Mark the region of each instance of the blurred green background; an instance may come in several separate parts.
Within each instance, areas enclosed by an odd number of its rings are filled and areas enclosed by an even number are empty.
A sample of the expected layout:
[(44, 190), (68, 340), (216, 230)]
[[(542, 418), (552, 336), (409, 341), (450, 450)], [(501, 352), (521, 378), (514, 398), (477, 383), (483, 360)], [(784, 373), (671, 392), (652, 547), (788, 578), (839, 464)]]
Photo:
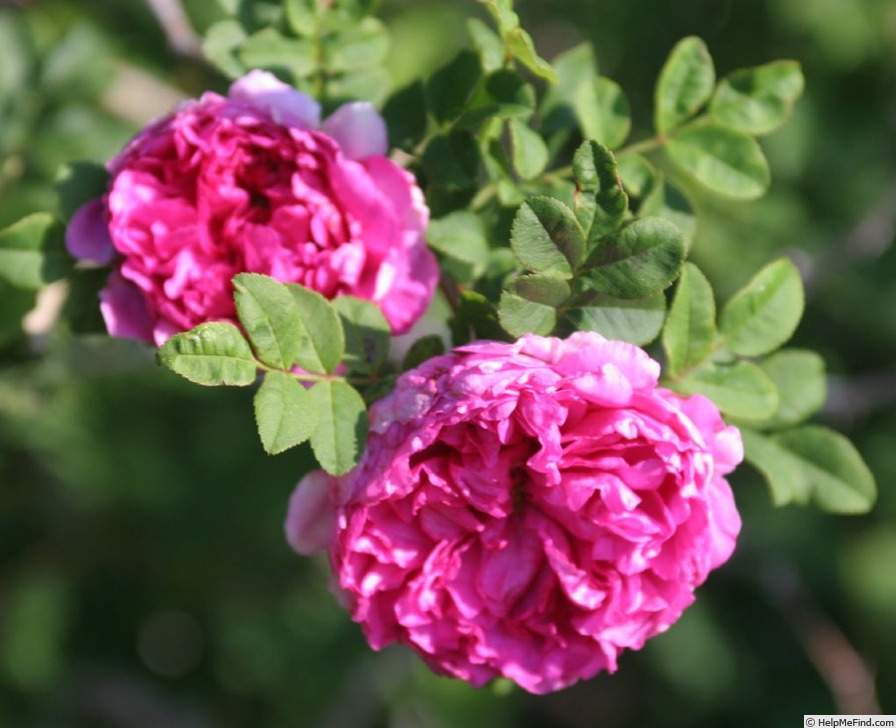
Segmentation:
[[(586, 38), (594, 42), (602, 72), (622, 84), (632, 104), (636, 134), (647, 134), (654, 78), (674, 41), (690, 33), (705, 38), (721, 73), (779, 58), (795, 58), (803, 64), (808, 88), (789, 124), (762, 143), (771, 161), (774, 183), (764, 200), (747, 204), (695, 199), (701, 218), (694, 256), (726, 297), (777, 251), (791, 255), (804, 272), (810, 302), (794, 343), (821, 350), (829, 362), (831, 397), (821, 419), (852, 436), (878, 478), (880, 502), (867, 517), (839, 518), (793, 507), (774, 510), (756, 473), (743, 466), (732, 480), (745, 524), (738, 551), (699, 593), (698, 602), (672, 630), (622, 658), (621, 669), (546, 698), (471, 687), (433, 676), (402, 647), (375, 654), (327, 591), (325, 563), (294, 557), (281, 536), (287, 495), (310, 461), (303, 449), (272, 459), (263, 455), (253, 427), (249, 392), (198, 389), (155, 367), (151, 350), (129, 342), (76, 336), (31, 317), (28, 336), (5, 333), (0, 343), (0, 726), (179, 728), (313, 726), (423, 728), (530, 726), (797, 726), (805, 713), (896, 713), (896, 394), (896, 7), (892, 0), (518, 0), (518, 11), (546, 58)], [(142, 123), (170, 109), (179, 97), (227, 87), (224, 80), (195, 57), (191, 34), (167, 33), (143, 0), (0, 2), (0, 225), (56, 204), (51, 182), (63, 161), (109, 159)], [(464, 18), (485, 15), (474, 1), (383, 0), (381, 12), (393, 32), (391, 63), (396, 85), (429, 72), (465, 44)], [(18, 319), (35, 304), (31, 295), (0, 289), (0, 323)], [(213, 1), (190, 0), (184, 4), (190, 25), (200, 33), (221, 15)], [(43, 296), (44, 312), (59, 304), (59, 290)]]

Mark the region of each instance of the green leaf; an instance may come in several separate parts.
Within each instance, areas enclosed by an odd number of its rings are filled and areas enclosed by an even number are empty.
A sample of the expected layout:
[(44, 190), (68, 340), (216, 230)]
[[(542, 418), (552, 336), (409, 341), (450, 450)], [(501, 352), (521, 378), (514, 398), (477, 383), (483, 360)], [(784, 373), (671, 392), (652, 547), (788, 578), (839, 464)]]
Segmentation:
[(770, 183), (770, 174), (767, 161), (758, 143), (752, 137), (716, 124), (710, 123), (687, 127), (673, 134), (666, 143), (666, 150), (671, 160), (695, 180), (708, 189), (718, 194), (740, 199), (755, 199), (766, 191)]
[(575, 200), (575, 209), (576, 217), (586, 232), (587, 249), (593, 249), (599, 239), (618, 228), (622, 221), (628, 208), (628, 200), (618, 176), (615, 157), (606, 147), (595, 141), (586, 141), (577, 150), (573, 159), (573, 171), (577, 189)]
[(285, 285), (267, 276), (253, 273), (240, 273), (233, 278), (234, 300), (239, 319), (251, 341), (259, 360), (268, 366), (280, 369), (289, 369), (294, 363), (298, 351), (301, 331), (297, 324), (299, 313), (296, 302)]
[(455, 129), (447, 134), (438, 134), (431, 139), (423, 153), (422, 166), (427, 178), (432, 186), (442, 189), (453, 190), (464, 189), (473, 186), (481, 161), (479, 148), (474, 138), (468, 131)]
[(719, 83), (710, 105), (710, 113), (719, 124), (745, 133), (759, 135), (771, 132), (787, 120), (795, 102), (804, 90), (804, 79), (799, 63), (785, 60), (736, 71), (727, 76)]
[(65, 220), (69, 220), (82, 205), (105, 194), (109, 180), (109, 174), (104, 165), (88, 162), (73, 162), (61, 166), (57, 173), (54, 186), (58, 196), (60, 213)]
[[(35, 291), (13, 288), (4, 283), (0, 283), (0, 346), (4, 346), (10, 342), (20, 338), (23, 334), (22, 318), (36, 306), (36, 295)], [(96, 299), (93, 303), (94, 308), (99, 312)]]
[(365, 404), (359, 393), (342, 379), (318, 382), (309, 392), (318, 416), (316, 427), (310, 437), (311, 446), (316, 458), (327, 473), (336, 476), (341, 475), (349, 471), (359, 460), (363, 452), (367, 438), (368, 424)]
[(580, 125), (575, 109), (577, 94), (581, 86), (588, 84), (597, 76), (596, 63), (591, 43), (583, 43), (555, 56), (552, 63), (557, 76), (557, 82), (547, 88), (541, 105), (542, 131), (546, 134), (562, 129), (573, 129)]
[(504, 57), (504, 48), (502, 39), (496, 34), (484, 23), (475, 17), (467, 20), (467, 28), (473, 43), (479, 55), (482, 67), (487, 72), (496, 71), (503, 67)]
[(323, 45), (323, 67), (330, 73), (353, 70), (379, 64), (385, 59), (389, 48), (389, 35), (383, 23), (372, 17), (365, 17), (357, 24), (327, 39)]
[(311, 40), (286, 38), (272, 28), (264, 28), (245, 39), (235, 53), (246, 68), (263, 68), (288, 73), (294, 81), (312, 74), (317, 68), (315, 45)]
[(716, 341), (715, 317), (716, 313), (712, 287), (699, 269), (693, 264), (689, 262), (684, 265), (663, 331), (662, 341), (666, 356), (669, 376), (675, 377), (682, 371), (694, 367), (703, 361), (712, 351)]
[(306, 388), (288, 373), (272, 371), (265, 375), (261, 385), (254, 398), (255, 418), (260, 439), (266, 452), (271, 455), (278, 454), (307, 440), (315, 429), (317, 424), (317, 415), (314, 401)]
[(519, 209), (511, 227), (511, 248), (519, 261), (533, 271), (569, 277), (584, 259), (585, 243), (583, 232), (572, 211), (565, 205), (557, 200), (547, 197), (535, 197), (525, 201)]
[(445, 346), (441, 336), (433, 334), (418, 338), (412, 345), (404, 357), (402, 365), (402, 371), (408, 371), (419, 366), (429, 359), (442, 355), (445, 351)]
[(556, 74), (549, 63), (537, 55), (531, 36), (521, 28), (517, 14), (512, 9), (512, 0), (482, 0), (496, 21), (505, 45), (506, 53), (517, 60), (525, 66), (533, 73), (552, 82), (557, 80)]
[[(71, 332), (77, 334), (107, 334), (107, 329), (99, 307), (99, 293), (106, 285), (109, 274), (108, 268), (74, 268), (67, 277), (68, 291), (62, 312), (62, 318), (66, 321)], [(4, 295), (3, 308), (7, 307)], [(25, 310), (33, 309), (33, 305)]]
[(453, 342), (457, 346), (467, 343), (473, 338), (505, 341), (509, 339), (499, 321), (497, 312), (493, 304), (483, 295), (475, 291), (465, 289), (460, 292), (457, 308), (455, 315), (450, 322)]
[(552, 277), (532, 274), (520, 276), (509, 282), (507, 287), (510, 292), (528, 300), (556, 308), (565, 304), (571, 293), (570, 286), (566, 281)]
[(595, 75), (592, 79), (580, 85), (575, 95), (575, 111), (585, 137), (599, 142), (611, 149), (619, 147), (628, 136), (631, 126), (630, 109), (628, 101), (619, 85), (607, 78)]
[(596, 331), (609, 339), (625, 341), (639, 346), (643, 346), (653, 341), (660, 334), (666, 314), (666, 299), (662, 292), (648, 298), (636, 299), (620, 299), (598, 293), (590, 305), (568, 310), (567, 319), (579, 330)]
[(299, 332), (299, 343), (295, 361), (298, 366), (311, 373), (332, 373), (340, 363), (345, 350), (345, 340), (340, 318), (333, 306), (320, 294), (297, 284), (285, 284), (298, 306), (299, 316), (297, 320)]
[(504, 329), (514, 337), (518, 337), (526, 333), (531, 333), (539, 335), (549, 335), (557, 324), (557, 313), (554, 307), (526, 299), (505, 290), (501, 296), (498, 311), (499, 320)]
[(667, 221), (655, 217), (638, 219), (603, 240), (588, 261), (582, 277), (596, 290), (618, 298), (631, 299), (645, 298), (663, 290), (671, 284), (679, 274), (685, 255), (682, 235), (676, 227)]
[(633, 154), (621, 157), (618, 161), (618, 175), (623, 185), (624, 190), (629, 198), (635, 198), (636, 202), (634, 206), (637, 216), (643, 217), (653, 215), (662, 216), (664, 201), (664, 182), (662, 173), (657, 170), (643, 157), (639, 155)]
[(695, 115), (710, 98), (715, 82), (715, 72), (712, 59), (706, 46), (702, 40), (693, 36), (680, 40), (671, 52), (660, 73), (655, 91), (655, 127), (657, 132), (666, 133)]
[(641, 215), (654, 214), (673, 223), (681, 231), (685, 241), (686, 249), (691, 245), (697, 230), (697, 221), (695, 211), (690, 201), (680, 189), (666, 182), (662, 184), (660, 190), (645, 201), (646, 210), (642, 211)]
[(417, 80), (392, 94), (383, 109), (383, 116), (388, 130), (390, 147), (410, 151), (414, 149), (424, 137), (427, 128), (426, 102), (423, 84)]
[(294, 34), (304, 37), (312, 37), (318, 32), (318, 5), (316, 0), (283, 0), (285, 15), (289, 28)]
[(512, 148), (512, 158), (514, 167), (519, 177), (525, 180), (533, 179), (543, 172), (548, 162), (548, 150), (540, 135), (534, 131), (524, 122), (518, 119), (509, 119), (508, 124)]
[(810, 501), (823, 510), (834, 513), (853, 514), (868, 512), (876, 500), (876, 487), (874, 478), (861, 456), (847, 438), (827, 428), (814, 425), (807, 425), (772, 435), (761, 435), (747, 428), (742, 428), (746, 459), (764, 475), (769, 485), (774, 503), (779, 506), (789, 503), (806, 504)]
[(711, 399), (724, 414), (734, 417), (758, 419), (771, 416), (777, 409), (779, 398), (773, 382), (769, 378), (759, 367), (750, 362), (738, 360), (730, 363), (709, 362), (692, 371), (685, 378), (667, 383), (669, 387), (683, 394), (701, 394)]
[(72, 260), (65, 250), (63, 226), (48, 213), (35, 213), (25, 217), (0, 231), (0, 280), (4, 280), (13, 286), (19, 288), (36, 290), (47, 284), (65, 276), (72, 266)]
[(478, 215), (464, 210), (460, 210), (431, 221), (427, 229), (426, 234), (429, 245), (443, 257), (443, 267), (455, 278), (461, 282), (466, 282), (479, 277), (484, 272), (489, 249), (485, 225)]
[(435, 72), (426, 83), (425, 91), (428, 105), (437, 120), (443, 124), (458, 119), (467, 107), (472, 99), (475, 91), (482, 79), (482, 69), (479, 57), (474, 51), (462, 50), (447, 64)]
[(722, 310), (719, 322), (721, 333), (727, 347), (733, 352), (746, 356), (756, 356), (770, 352), (783, 344), (792, 336), (802, 315), (804, 304), (803, 287), (799, 272), (790, 260), (783, 258), (772, 262), (759, 271), (747, 285), (732, 297)]
[(344, 362), (349, 369), (366, 372), (377, 371), (383, 366), (389, 351), (391, 329), (380, 308), (371, 302), (350, 296), (339, 296), (331, 302), (341, 319), (345, 340), (345, 349)]
[(785, 349), (771, 355), (758, 364), (775, 384), (780, 398), (778, 409), (771, 418), (758, 422), (751, 422), (750, 426), (756, 429), (778, 429), (795, 425), (804, 421), (821, 409), (827, 397), (827, 387), (824, 359), (813, 351), (798, 349)]
[(234, 386), (246, 386), (256, 382), (257, 364), (247, 340), (236, 326), (227, 322), (212, 322), (202, 324), (187, 332), (176, 334), (167, 340), (157, 352), (158, 363), (192, 382), (205, 386), (229, 385)]
[(202, 46), (203, 55), (228, 78), (235, 79), (243, 75), (247, 69), (245, 64), (238, 58), (236, 53), (240, 46), (246, 39), (247, 35), (241, 24), (234, 20), (227, 19), (217, 22), (207, 30)]
[(457, 122), (458, 127), (474, 129), (491, 118), (507, 119), (519, 117), (528, 118), (533, 114), (535, 107), (535, 89), (517, 73), (508, 69), (501, 69), (488, 74), (484, 84), (479, 87), (467, 110)]
[(327, 80), (326, 87), (330, 103), (334, 105), (362, 100), (380, 106), (386, 98), (391, 86), (391, 77), (388, 71), (380, 66), (371, 66), (347, 72), (335, 74)]
[(517, 60), (535, 75), (553, 83), (558, 79), (551, 65), (537, 54), (533, 41), (528, 32), (518, 27), (505, 35), (504, 40), (507, 51)]
[(519, 18), (513, 10), (513, 0), (480, 0), (486, 7), (495, 21), (502, 36), (519, 26)]

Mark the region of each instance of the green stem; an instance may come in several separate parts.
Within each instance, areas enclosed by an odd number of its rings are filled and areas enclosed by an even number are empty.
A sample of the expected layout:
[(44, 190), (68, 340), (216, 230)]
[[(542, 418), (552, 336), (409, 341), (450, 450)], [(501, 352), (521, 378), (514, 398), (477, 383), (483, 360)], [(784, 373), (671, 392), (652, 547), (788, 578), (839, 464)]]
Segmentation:
[(617, 159), (627, 155), (646, 152), (659, 148), (667, 141), (668, 137), (664, 134), (659, 134), (655, 136), (627, 146), (617, 151), (615, 155)]

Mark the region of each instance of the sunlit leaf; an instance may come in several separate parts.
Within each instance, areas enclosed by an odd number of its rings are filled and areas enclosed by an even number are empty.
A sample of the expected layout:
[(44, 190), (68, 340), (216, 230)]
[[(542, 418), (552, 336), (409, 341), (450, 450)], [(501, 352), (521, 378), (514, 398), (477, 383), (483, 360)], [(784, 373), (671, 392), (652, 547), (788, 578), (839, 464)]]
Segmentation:
[(266, 452), (273, 455), (282, 452), (307, 440), (315, 429), (317, 424), (317, 415), (314, 401), (306, 388), (293, 377), (286, 373), (272, 370), (265, 375), (261, 385), (254, 398), (255, 419), (260, 439)]
[(755, 356), (767, 353), (782, 345), (792, 336), (802, 315), (804, 304), (803, 286), (799, 272), (789, 259), (780, 259), (767, 265), (723, 307), (719, 320), (720, 331), (727, 347), (733, 352), (747, 356)]
[(177, 334), (168, 339), (157, 352), (157, 359), (160, 364), (194, 383), (206, 386), (228, 385), (237, 386), (246, 386), (255, 382), (258, 364), (253, 356), (248, 342), (237, 327), (228, 322), (212, 322), (202, 324), (189, 331)]

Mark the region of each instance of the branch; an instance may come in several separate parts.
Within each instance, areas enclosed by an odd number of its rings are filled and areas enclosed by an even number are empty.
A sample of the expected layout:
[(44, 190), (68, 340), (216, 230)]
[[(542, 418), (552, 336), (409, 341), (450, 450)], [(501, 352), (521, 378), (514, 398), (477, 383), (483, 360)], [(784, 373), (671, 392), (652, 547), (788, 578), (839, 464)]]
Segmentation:
[(166, 36), (170, 47), (177, 53), (184, 56), (195, 58), (203, 58), (201, 50), (201, 39), (192, 26), (188, 17), (179, 0), (145, 0), (146, 5), (155, 16)]

